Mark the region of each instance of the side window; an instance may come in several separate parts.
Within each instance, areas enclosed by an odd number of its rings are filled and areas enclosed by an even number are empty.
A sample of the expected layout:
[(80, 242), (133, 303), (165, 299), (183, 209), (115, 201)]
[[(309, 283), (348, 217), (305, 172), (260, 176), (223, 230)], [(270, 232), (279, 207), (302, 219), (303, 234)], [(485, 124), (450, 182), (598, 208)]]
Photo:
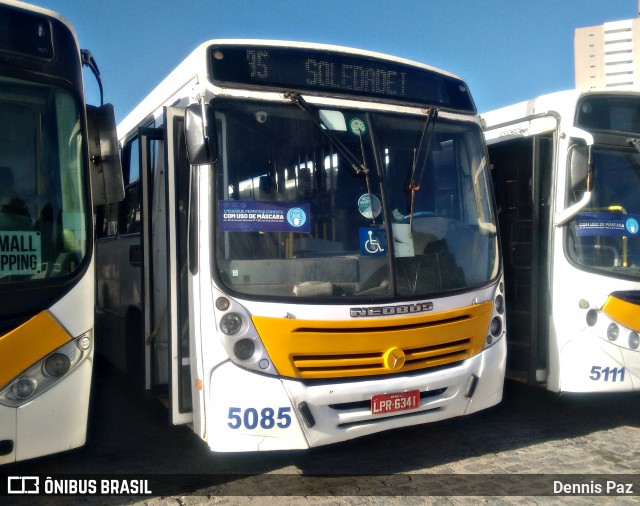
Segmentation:
[(139, 139), (136, 137), (127, 142), (124, 151), (124, 158), (125, 162), (124, 173), (126, 184), (124, 200), (120, 203), (119, 220), (118, 228), (121, 235), (140, 233), (141, 229), (141, 205), (140, 184), (139, 177), (140, 173), (139, 158)]
[(128, 185), (139, 181), (140, 171), (139, 148), (139, 137), (129, 140), (125, 148), (126, 163), (127, 165), (124, 170), (125, 174), (125, 180)]
[(98, 239), (103, 238), (115, 237), (118, 229), (118, 209), (119, 203), (115, 202), (96, 208), (96, 236)]

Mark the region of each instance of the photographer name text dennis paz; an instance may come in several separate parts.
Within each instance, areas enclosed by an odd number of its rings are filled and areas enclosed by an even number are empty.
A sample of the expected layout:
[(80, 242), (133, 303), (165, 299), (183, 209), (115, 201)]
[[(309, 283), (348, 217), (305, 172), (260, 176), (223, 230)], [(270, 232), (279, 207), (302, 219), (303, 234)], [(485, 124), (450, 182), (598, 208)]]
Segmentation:
[(634, 483), (626, 483), (613, 480), (606, 480), (600, 481), (596, 480), (592, 480), (588, 482), (576, 483), (570, 483), (558, 480), (553, 480), (553, 495), (574, 495), (578, 496), (593, 495), (636, 495)]
[(41, 268), (41, 237), (39, 232), (0, 231), (0, 276), (11, 275), (34, 275), (39, 273)]
[(135, 496), (165, 496), (188, 493), (213, 494), (219, 496), (245, 496), (250, 489), (257, 496), (271, 496), (275, 490), (282, 496), (345, 495), (354, 494), (354, 479), (358, 486), (355, 495), (386, 496), (420, 495), (427, 496), (636, 496), (640, 487), (640, 475), (631, 474), (617, 475), (593, 475), (505, 474), (412, 474), (410, 479), (404, 474), (385, 475), (382, 480), (380, 475), (336, 476), (302, 476), (293, 474), (269, 475), (269, 487), (264, 487), (264, 475), (225, 475), (221, 474), (171, 475), (171, 480), (167, 480), (167, 475), (114, 475), (81, 475), (9, 476), (6, 480), (0, 480), (0, 496), (29, 494), (36, 496)]

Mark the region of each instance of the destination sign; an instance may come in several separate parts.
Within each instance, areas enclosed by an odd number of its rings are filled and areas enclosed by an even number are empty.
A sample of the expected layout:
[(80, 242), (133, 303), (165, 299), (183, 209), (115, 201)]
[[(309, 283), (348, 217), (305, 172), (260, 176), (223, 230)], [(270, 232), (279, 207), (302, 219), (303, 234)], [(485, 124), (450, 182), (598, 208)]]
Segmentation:
[(286, 90), (360, 98), (379, 99), (413, 105), (436, 107), (475, 114), (476, 109), (466, 84), (458, 78), (432, 70), (386, 59), (348, 53), (306, 48), (245, 45), (213, 45), (208, 48), (209, 70), (210, 78), (215, 84), (264, 87), (280, 91)]
[(633, 95), (597, 94), (585, 96), (579, 103), (575, 122), (576, 126), (589, 131), (610, 131), (640, 134), (640, 123), (638, 115), (640, 108), (640, 97)]
[(0, 6), (0, 51), (15, 53), (50, 60), (54, 55), (51, 27), (47, 18), (36, 13), (26, 12), (7, 6)]

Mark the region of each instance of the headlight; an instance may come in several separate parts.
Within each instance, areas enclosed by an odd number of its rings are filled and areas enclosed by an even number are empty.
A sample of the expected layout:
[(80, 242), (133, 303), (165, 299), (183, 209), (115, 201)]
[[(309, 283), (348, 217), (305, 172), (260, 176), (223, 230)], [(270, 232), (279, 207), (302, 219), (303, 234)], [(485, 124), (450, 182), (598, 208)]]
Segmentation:
[(233, 335), (237, 334), (240, 330), (242, 326), (242, 319), (240, 315), (236, 313), (229, 313), (224, 315), (223, 315), (220, 321), (220, 328), (223, 333), (227, 335)]
[(617, 324), (613, 323), (610, 323), (607, 329), (607, 337), (610, 341), (614, 341), (618, 338), (619, 334), (619, 328)]
[(502, 330), (502, 322), (500, 318), (498, 317), (494, 317), (491, 322), (490, 329), (491, 334), (495, 337), (497, 337), (501, 334)]
[(51, 377), (58, 378), (62, 376), (68, 372), (70, 368), (71, 364), (70, 358), (66, 355), (62, 353), (54, 353), (48, 357), (45, 361), (44, 365), (44, 369), (47, 375)]
[(496, 343), (504, 335), (505, 321), (506, 316), (505, 314), (506, 308), (504, 294), (504, 285), (502, 280), (501, 280), (494, 294), (494, 301), (492, 311), (492, 316), (484, 343), (483, 349), (486, 349)]
[(640, 344), (640, 337), (638, 333), (636, 332), (631, 332), (629, 335), (628, 339), (629, 347), (634, 350), (638, 349), (638, 348)]
[(595, 309), (591, 309), (587, 312), (586, 317), (586, 321), (588, 326), (592, 327), (596, 325), (598, 318), (598, 313)]
[(255, 350), (255, 346), (252, 340), (246, 339), (242, 339), (235, 343), (234, 348), (234, 353), (237, 358), (241, 360), (247, 360), (252, 357)]
[(34, 379), (30, 378), (21, 378), (13, 384), (12, 391), (13, 395), (18, 399), (23, 400), (27, 399), (32, 396), (36, 389), (37, 383)]
[(215, 300), (215, 307), (219, 330), (217, 334), (230, 360), (235, 364), (245, 369), (275, 375), (277, 372), (260, 338), (254, 325), (249, 311), (238, 302), (220, 293)]
[(93, 332), (88, 332), (68, 342), (24, 371), (15, 379), (5, 386), (0, 392), (0, 404), (11, 407), (18, 407), (30, 400), (42, 394), (54, 386), (62, 378), (75, 369), (90, 355), (93, 343)]

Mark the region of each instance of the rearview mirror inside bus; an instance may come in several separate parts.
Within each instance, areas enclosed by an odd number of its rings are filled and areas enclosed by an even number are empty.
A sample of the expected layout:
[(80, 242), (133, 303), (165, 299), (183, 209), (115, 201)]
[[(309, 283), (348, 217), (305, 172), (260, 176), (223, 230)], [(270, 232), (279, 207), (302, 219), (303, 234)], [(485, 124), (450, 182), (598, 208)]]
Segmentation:
[(320, 110), (319, 113), (320, 118), (325, 127), (331, 130), (338, 131), (347, 131), (346, 119), (343, 113), (339, 111), (329, 110)]
[(187, 151), (187, 155), (191, 165), (201, 165), (214, 163), (217, 159), (217, 136), (215, 128), (215, 121), (212, 108), (208, 106), (204, 106), (205, 116), (203, 119), (203, 107), (199, 104), (191, 104), (186, 108), (185, 115), (185, 135)]
[(574, 191), (590, 191), (589, 185), (590, 157), (590, 149), (588, 146), (580, 145), (575, 145), (570, 148), (570, 166), (571, 188)]
[(91, 173), (91, 187), (94, 207), (108, 203), (121, 201), (124, 197), (124, 190), (121, 161), (119, 155), (114, 108), (111, 104), (105, 104), (99, 107), (86, 105), (89, 154)]

